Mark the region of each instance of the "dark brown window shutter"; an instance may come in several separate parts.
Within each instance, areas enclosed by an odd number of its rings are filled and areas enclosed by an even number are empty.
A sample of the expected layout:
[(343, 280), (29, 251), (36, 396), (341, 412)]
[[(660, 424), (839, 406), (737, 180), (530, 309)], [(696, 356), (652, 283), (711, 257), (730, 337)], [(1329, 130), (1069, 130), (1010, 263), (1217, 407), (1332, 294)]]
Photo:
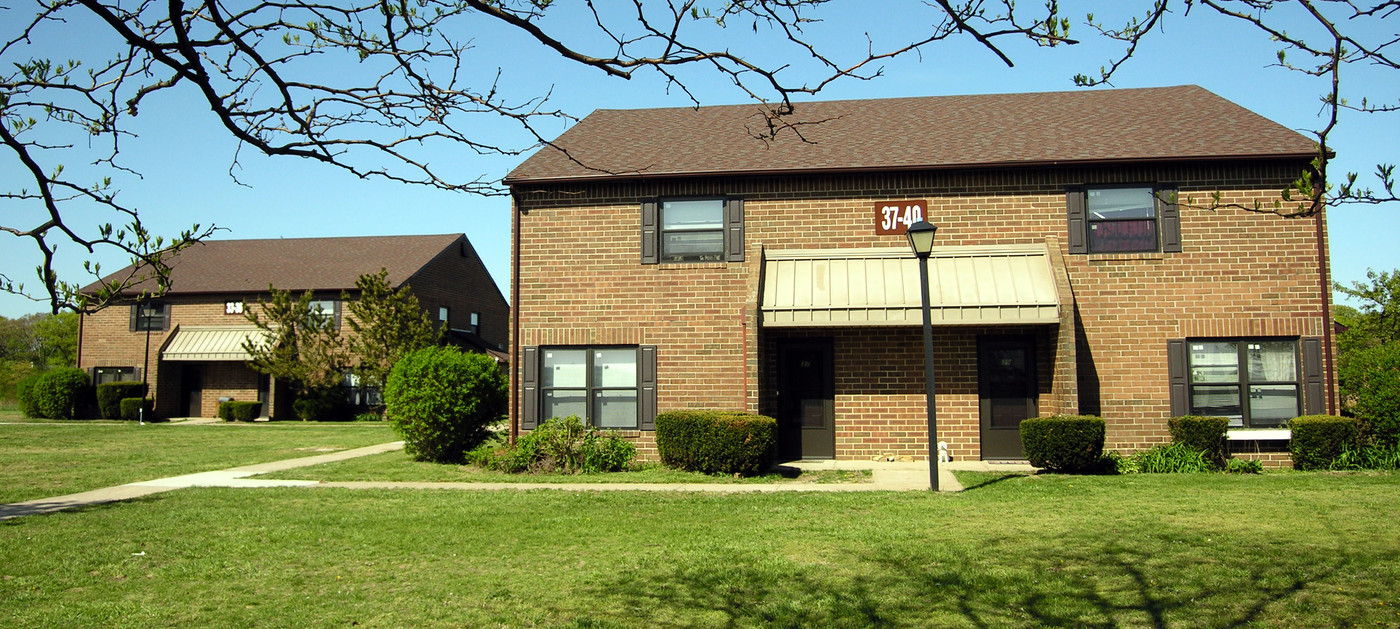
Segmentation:
[(657, 374), (657, 346), (641, 346), (638, 351), (639, 375), (639, 389), (638, 393), (639, 411), (640, 430), (654, 430), (657, 411), (657, 394), (656, 390)]
[(1084, 186), (1069, 186), (1066, 190), (1066, 200), (1069, 252), (1073, 254), (1083, 254), (1088, 253), (1087, 236), (1086, 195)]
[(1304, 338), (1301, 340), (1304, 390), (1304, 412), (1308, 415), (1326, 414), (1326, 396), (1324, 382), (1324, 372), (1322, 351), (1320, 338)]
[(137, 331), (137, 327), (139, 315), (140, 304), (131, 304), (129, 331), (133, 332)]
[[(133, 370), (133, 380), (139, 382), (143, 381), (143, 368), (139, 367), (135, 367)], [(145, 397), (150, 397), (149, 392), (145, 393)]]
[(641, 264), (657, 264), (659, 260), (659, 215), (657, 201), (646, 201), (641, 204)]
[(1187, 348), (1185, 340), (1168, 340), (1168, 355), (1170, 411), (1173, 418), (1189, 414), (1189, 397), (1188, 383)]
[(522, 374), (520, 392), (521, 397), (520, 404), (521, 409), (520, 428), (526, 430), (532, 430), (536, 428), (539, 421), (538, 417), (539, 413), (538, 408), (540, 395), (538, 385), (539, 356), (537, 347), (523, 347), (522, 352), (522, 364), (520, 368)]
[(1157, 205), (1159, 209), (1161, 232), (1161, 246), (1163, 252), (1182, 252), (1180, 216), (1177, 200), (1178, 192), (1174, 185), (1161, 185), (1156, 189)]
[(724, 208), (724, 223), (725, 227), (724, 240), (727, 262), (744, 262), (744, 230), (743, 199), (727, 199)]

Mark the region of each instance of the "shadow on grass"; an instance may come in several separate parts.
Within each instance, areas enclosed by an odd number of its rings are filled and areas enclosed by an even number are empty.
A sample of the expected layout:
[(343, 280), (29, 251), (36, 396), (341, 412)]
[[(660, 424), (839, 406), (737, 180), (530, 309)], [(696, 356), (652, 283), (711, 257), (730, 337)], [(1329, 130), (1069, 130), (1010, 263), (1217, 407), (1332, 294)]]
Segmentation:
[(1281, 617), (1264, 613), (1299, 596), (1311, 584), (1330, 583), (1347, 561), (1341, 557), (1324, 566), (1308, 558), (1306, 566), (1284, 560), (1268, 566), (1268, 558), (1252, 557), (1247, 565), (1236, 568), (1226, 561), (1201, 567), (1188, 560), (1160, 562), (1158, 549), (1191, 542), (1162, 535), (1131, 551), (1111, 542), (1065, 554), (1047, 553), (979, 559), (932, 552), (882, 553), (867, 557), (854, 570), (833, 571), (818, 556), (804, 562), (756, 556), (687, 558), (678, 556), (673, 563), (639, 571), (596, 588), (590, 595), (613, 600), (624, 615), (597, 614), (568, 626), (598, 629), (641, 624), (682, 627), (843, 627), (966, 626), (988, 628), (1014, 626), (1135, 627), (1148, 626), (1160, 629), (1191, 626), (1242, 627), (1278, 621)]
[[(972, 484), (964, 484), (963, 491), (970, 491), (983, 488), (1009, 480), (1026, 478), (1029, 475), (1021, 473), (1002, 473), (992, 478), (986, 478)], [(980, 476), (988, 476), (992, 474), (978, 475)]]

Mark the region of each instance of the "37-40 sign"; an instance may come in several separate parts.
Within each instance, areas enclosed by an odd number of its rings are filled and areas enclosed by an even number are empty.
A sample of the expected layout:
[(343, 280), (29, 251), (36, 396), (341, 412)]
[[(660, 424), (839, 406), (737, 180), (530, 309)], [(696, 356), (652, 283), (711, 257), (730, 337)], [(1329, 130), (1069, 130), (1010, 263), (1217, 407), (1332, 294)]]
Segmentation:
[(928, 204), (926, 200), (904, 200), (900, 201), (883, 201), (874, 203), (876, 234), (881, 235), (901, 235), (905, 234), (909, 226), (925, 219), (925, 210)]

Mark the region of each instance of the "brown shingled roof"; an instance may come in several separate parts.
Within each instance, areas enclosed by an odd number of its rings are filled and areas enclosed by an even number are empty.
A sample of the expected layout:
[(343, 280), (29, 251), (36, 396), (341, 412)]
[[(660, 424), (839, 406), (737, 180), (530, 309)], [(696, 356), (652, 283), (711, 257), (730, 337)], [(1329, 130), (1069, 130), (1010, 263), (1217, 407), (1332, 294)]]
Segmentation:
[[(198, 243), (178, 254), (171, 262), (171, 294), (220, 293), (249, 293), (266, 291), (270, 284), (280, 289), (296, 291), (353, 289), (360, 274), (377, 272), (381, 267), (388, 271), (388, 281), (395, 286), (400, 285), (464, 235), (460, 234), (435, 235), (227, 240), (211, 240)], [(154, 281), (133, 287), (128, 292), (154, 288)], [(130, 272), (128, 267), (106, 277), (120, 276)], [(100, 284), (95, 282), (83, 290), (94, 291)]]
[(555, 140), (585, 167), (547, 145), (506, 176), (506, 184), (604, 178), (651, 178), (740, 173), (756, 174), (866, 170), (901, 170), (999, 166), (1249, 158), (1310, 157), (1317, 151), (1314, 141), (1195, 85), (1158, 88), (836, 101), (797, 103), (793, 122), (819, 122), (801, 127), (806, 143), (784, 130), (776, 141), (766, 143), (752, 137), (766, 129), (760, 105), (596, 111)]

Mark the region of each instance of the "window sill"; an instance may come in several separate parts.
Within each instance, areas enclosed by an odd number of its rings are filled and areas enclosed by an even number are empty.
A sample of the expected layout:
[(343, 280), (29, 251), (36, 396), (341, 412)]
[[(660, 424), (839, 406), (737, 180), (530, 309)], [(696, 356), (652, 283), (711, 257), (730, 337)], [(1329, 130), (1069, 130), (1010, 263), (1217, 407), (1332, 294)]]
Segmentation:
[(1090, 262), (1106, 261), (1121, 261), (1144, 260), (1164, 260), (1167, 256), (1161, 252), (1142, 252), (1140, 253), (1110, 253), (1086, 254)]
[(1291, 431), (1285, 427), (1281, 429), (1231, 429), (1227, 431), (1227, 439), (1231, 441), (1287, 440), (1291, 439)]
[(742, 263), (732, 263), (725, 261), (715, 261), (711, 262), (684, 262), (668, 263), (664, 262), (653, 265), (644, 265), (647, 266), (654, 266), (661, 270), (679, 270), (692, 269), (721, 268), (733, 264), (737, 264), (742, 265)]

